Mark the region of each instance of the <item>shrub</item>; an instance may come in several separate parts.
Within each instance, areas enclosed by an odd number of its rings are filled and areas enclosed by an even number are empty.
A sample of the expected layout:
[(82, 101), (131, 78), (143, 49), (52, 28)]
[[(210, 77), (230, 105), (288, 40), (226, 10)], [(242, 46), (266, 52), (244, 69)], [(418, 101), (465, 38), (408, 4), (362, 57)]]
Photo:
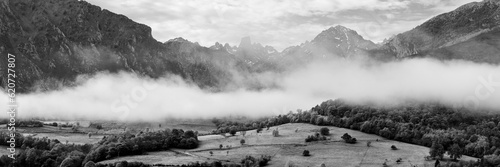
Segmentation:
[(325, 127), (321, 128), (320, 131), (321, 135), (327, 136), (328, 134), (329, 136), (329, 129)]
[(393, 150), (398, 150), (398, 148), (394, 145), (392, 145), (391, 148)]
[(310, 151), (308, 150), (304, 150), (303, 152), (303, 156), (310, 156)]

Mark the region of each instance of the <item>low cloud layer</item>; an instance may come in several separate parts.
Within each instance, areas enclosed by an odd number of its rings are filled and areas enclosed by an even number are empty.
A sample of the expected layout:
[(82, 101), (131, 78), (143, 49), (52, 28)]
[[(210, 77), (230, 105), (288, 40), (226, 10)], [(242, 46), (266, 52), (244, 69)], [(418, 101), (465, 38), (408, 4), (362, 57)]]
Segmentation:
[[(216, 93), (207, 91), (185, 82), (177, 76), (167, 76), (160, 79), (150, 79), (127, 73), (113, 74), (102, 73), (83, 80), (80, 86), (51, 92), (24, 94), (18, 95), (19, 111), (19, 117), (41, 117), (51, 119), (71, 119), (144, 120), (160, 120), (166, 118), (209, 118), (228, 115), (261, 116), (282, 114), (299, 109), (308, 109), (328, 99), (342, 98), (356, 102), (375, 102), (380, 104), (391, 105), (409, 100), (424, 101), (437, 101), (450, 105), (474, 108), (500, 110), (500, 66), (473, 63), (462, 61), (452, 61), (444, 62), (428, 59), (413, 59), (403, 61), (378, 64), (354, 61), (337, 61), (314, 63), (305, 68), (297, 70), (286, 75), (268, 74), (259, 78), (277, 81), (278, 88), (273, 88), (257, 91), (251, 91), (244, 89)], [(6, 104), (7, 98), (5, 94), (1, 96), (2, 105)], [(0, 118), (6, 118), (8, 114), (0, 114)]]

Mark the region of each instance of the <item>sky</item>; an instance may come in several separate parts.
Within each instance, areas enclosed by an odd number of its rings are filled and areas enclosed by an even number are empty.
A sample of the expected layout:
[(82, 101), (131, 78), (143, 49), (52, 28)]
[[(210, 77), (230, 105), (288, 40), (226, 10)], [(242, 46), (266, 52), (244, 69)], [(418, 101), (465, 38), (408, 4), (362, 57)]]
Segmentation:
[(298, 45), (312, 39), (323, 30), (336, 25), (342, 25), (355, 30), (366, 39), (376, 42), (381, 42), (385, 39), (397, 34), (411, 29), (436, 15), (453, 10), (462, 5), (474, 0), (310, 0), (306, 1), (292, 0), (104, 0), (86, 0), (90, 3), (119, 14), (122, 14), (137, 22), (145, 24), (152, 28), (153, 37), (159, 41), (164, 42), (177, 37), (181, 37), (208, 47), (218, 42), (223, 44), (238, 45), (242, 37), (251, 36), (252, 42), (272, 46), (280, 51), (290, 46)]

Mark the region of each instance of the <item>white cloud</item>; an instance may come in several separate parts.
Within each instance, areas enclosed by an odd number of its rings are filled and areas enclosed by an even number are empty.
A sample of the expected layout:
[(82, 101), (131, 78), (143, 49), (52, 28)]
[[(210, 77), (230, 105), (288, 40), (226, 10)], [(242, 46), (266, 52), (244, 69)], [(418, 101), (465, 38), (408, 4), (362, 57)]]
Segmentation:
[[(403, 0), (319, 0), (305, 1), (283, 0), (253, 0), (249, 1), (223, 0), (206, 1), (198, 0), (171, 0), (167, 1), (147, 0), (87, 0), (92, 3), (114, 12), (125, 15), (138, 22), (151, 26), (153, 30), (153, 36), (160, 41), (165, 41), (177, 37), (183, 37), (192, 41), (196, 41), (205, 46), (211, 46), (216, 42), (229, 43), (233, 45), (238, 45), (241, 37), (250, 36), (257, 42), (276, 47), (279, 51), (292, 44), (296, 45), (311, 39), (320, 32), (332, 25), (354, 25), (349, 21), (338, 17), (337, 12), (355, 10), (363, 14), (376, 11), (378, 13), (387, 15), (392, 24), (388, 25), (383, 25), (381, 31), (374, 35), (368, 35), (368, 39), (379, 41), (392, 35), (396, 32), (403, 32), (412, 28), (398, 21), (410, 17), (419, 17), (418, 21), (411, 24), (412, 26), (422, 22), (434, 15), (451, 10), (471, 0), (461, 0), (457, 1), (445, 0), (419, 0), (415, 1)], [(299, 16), (313, 19), (327, 16), (337, 22), (331, 23), (312, 22), (302, 19), (283, 19), (292, 16)], [(375, 20), (369, 17), (356, 22), (357, 27), (380, 24)], [(407, 12), (404, 16), (390, 14), (402, 10)], [(417, 10), (413, 10), (416, 4), (422, 6)]]
[[(317, 62), (287, 74), (272, 74), (256, 77), (262, 80), (272, 79), (280, 89), (267, 89), (259, 91), (237, 90), (212, 93), (184, 82), (178, 77), (165, 77), (157, 79), (146, 78), (127, 73), (113, 74), (102, 73), (92, 77), (76, 87), (55, 91), (41, 93), (19, 94), (17, 98), (19, 105), (18, 117), (44, 117), (48, 119), (95, 119), (126, 120), (155, 120), (174, 117), (181, 118), (194, 118), (198, 117), (209, 118), (230, 115), (242, 115), (255, 117), (282, 114), (295, 109), (309, 109), (323, 101), (340, 97), (351, 101), (363, 103), (367, 101), (382, 104), (397, 104), (406, 100), (425, 101), (433, 100), (444, 104), (468, 107), (490, 108), (499, 111), (500, 89), (500, 66), (481, 64), (463, 61), (449, 61), (445, 62), (429, 59), (408, 59), (402, 61), (368, 65), (361, 61), (345, 61)], [(0, 93), (0, 109), (7, 110), (2, 104), (7, 104), (7, 95)], [(0, 114), (0, 118), (6, 118), (8, 114)]]

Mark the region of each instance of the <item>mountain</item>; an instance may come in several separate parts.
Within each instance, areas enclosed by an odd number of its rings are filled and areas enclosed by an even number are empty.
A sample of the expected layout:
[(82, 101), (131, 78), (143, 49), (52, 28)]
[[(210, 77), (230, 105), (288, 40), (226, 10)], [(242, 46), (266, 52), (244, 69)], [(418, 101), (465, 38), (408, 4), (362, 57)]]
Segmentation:
[(281, 54), (283, 59), (287, 59), (289, 63), (296, 64), (301, 64), (309, 62), (313, 60), (321, 59), (342, 58), (350, 58), (354, 56), (360, 55), (364, 55), (366, 51), (375, 49), (379, 46), (369, 40), (365, 39), (355, 31), (345, 27), (339, 25), (323, 31), (315, 37), (312, 41), (304, 43), (298, 46), (293, 46), (285, 49)]
[[(226, 52), (210, 49), (184, 39), (178, 38), (162, 43), (154, 39), (151, 34), (151, 28), (145, 25), (137, 23), (122, 15), (116, 14), (84, 1), (72, 0), (0, 0), (0, 51), (2, 55), (12, 54), (16, 55), (18, 92), (56, 89), (63, 85), (71, 85), (77, 76), (83, 74), (92, 74), (102, 71), (116, 72), (121, 71), (127, 71), (151, 77), (159, 77), (166, 74), (177, 74), (201, 87), (214, 88), (224, 87), (231, 80), (232, 74), (227, 69), (239, 64), (243, 71), (247, 67), (241, 67), (244, 61)], [(0, 71), (5, 71), (6, 59), (1, 59)], [(0, 74), (2, 79), (1, 86), (5, 87), (5, 72)]]
[[(170, 74), (178, 75), (202, 88), (218, 91), (228, 88), (237, 89), (241, 86), (252, 89), (259, 89), (268, 86), (255, 79), (255, 74), (269, 72), (281, 72), (299, 67), (316, 60), (320, 61), (339, 58), (348, 59), (364, 56), (370, 56), (375, 59), (386, 61), (417, 57), (429, 57), (441, 59), (463, 59), (479, 62), (500, 63), (500, 0), (488, 0), (466, 4), (455, 10), (435, 17), (409, 31), (397, 35), (379, 45), (365, 39), (355, 31), (339, 25), (322, 31), (313, 39), (297, 46), (291, 46), (280, 52), (271, 47), (252, 42), (251, 37), (244, 37), (238, 46), (216, 43), (210, 47), (204, 47), (181, 37), (161, 43), (152, 37), (150, 27), (133, 21), (125, 16), (114, 13), (83, 1), (73, 0), (0, 0), (0, 52), (3, 56), (9, 53), (16, 55), (16, 79), (18, 92), (42, 91), (75, 85), (76, 78), (81, 75), (90, 75), (105, 71), (112, 73), (125, 71), (155, 78)], [(0, 77), (0, 87), (6, 87), (6, 72), (1, 72)], [(6, 59), (0, 59), (0, 71), (6, 71)]]
[(439, 15), (431, 19), (411, 30), (397, 35), (389, 40), (381, 47), (371, 51), (372, 55), (381, 57), (390, 56), (395, 58), (430, 57), (441, 59), (464, 59), (479, 62), (500, 63), (499, 37), (500, 21), (500, 0), (486, 0), (481, 2), (474, 2), (466, 4), (453, 11)]

